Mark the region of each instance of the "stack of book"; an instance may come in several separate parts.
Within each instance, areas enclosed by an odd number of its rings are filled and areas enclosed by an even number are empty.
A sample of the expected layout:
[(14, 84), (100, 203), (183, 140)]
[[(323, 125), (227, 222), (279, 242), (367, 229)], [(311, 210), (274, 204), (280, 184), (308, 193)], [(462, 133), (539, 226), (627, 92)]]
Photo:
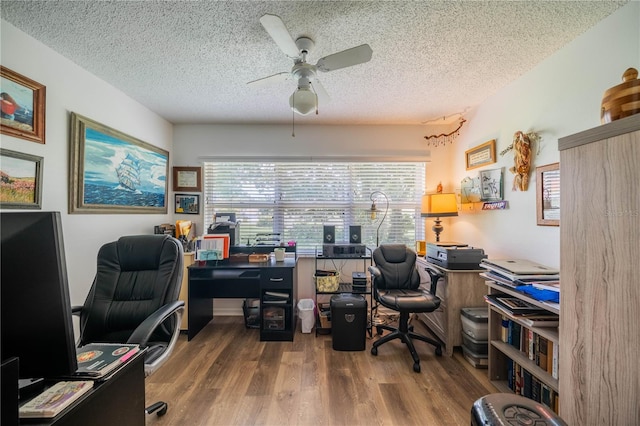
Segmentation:
[(530, 261), (517, 259), (511, 260), (498, 260), (482, 259), (480, 266), (488, 271), (479, 274), (484, 278), (498, 283), (524, 293), (537, 300), (546, 302), (559, 303), (560, 291), (560, 280), (559, 271)]

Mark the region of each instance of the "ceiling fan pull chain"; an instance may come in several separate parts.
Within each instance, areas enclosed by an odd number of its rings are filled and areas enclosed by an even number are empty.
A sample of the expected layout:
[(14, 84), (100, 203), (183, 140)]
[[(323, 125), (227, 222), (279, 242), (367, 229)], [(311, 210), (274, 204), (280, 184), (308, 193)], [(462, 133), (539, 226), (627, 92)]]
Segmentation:
[[(295, 112), (293, 108), (292, 109), (292, 137), (295, 137)], [(294, 106), (295, 104), (295, 97), (294, 99)]]

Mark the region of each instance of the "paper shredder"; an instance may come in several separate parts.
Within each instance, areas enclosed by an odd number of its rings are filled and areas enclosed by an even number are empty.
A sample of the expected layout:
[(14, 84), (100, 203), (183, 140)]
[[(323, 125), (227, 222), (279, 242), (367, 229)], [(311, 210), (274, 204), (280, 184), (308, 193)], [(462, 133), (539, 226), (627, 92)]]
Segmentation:
[(332, 323), (332, 345), (334, 350), (345, 351), (360, 351), (365, 349), (366, 339), (367, 313), (367, 300), (362, 296), (349, 293), (343, 293), (331, 297), (330, 304)]

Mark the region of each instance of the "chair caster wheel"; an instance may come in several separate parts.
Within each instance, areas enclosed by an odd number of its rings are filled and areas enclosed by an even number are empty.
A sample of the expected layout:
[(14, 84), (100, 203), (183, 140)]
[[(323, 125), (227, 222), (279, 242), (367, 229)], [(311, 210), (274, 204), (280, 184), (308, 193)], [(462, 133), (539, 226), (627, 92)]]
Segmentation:
[(413, 325), (412, 325), (408, 327), (408, 331), (413, 332), (414, 330), (414, 329)]
[(371, 350), (371, 354), (375, 356), (377, 356), (378, 352), (377, 348), (376, 347), (372, 347)]
[(414, 363), (413, 368), (414, 372), (419, 373), (420, 373), (421, 370), (420, 365), (419, 363)]
[(163, 408), (162, 408), (157, 412), (157, 416), (159, 417), (164, 416), (167, 412), (168, 408), (168, 404), (164, 404)]
[(379, 326), (376, 327), (377, 335), (381, 335), (382, 334), (382, 330), (384, 330)]
[(442, 349), (441, 347), (437, 347), (435, 350), (436, 357), (437, 356), (442, 356)]

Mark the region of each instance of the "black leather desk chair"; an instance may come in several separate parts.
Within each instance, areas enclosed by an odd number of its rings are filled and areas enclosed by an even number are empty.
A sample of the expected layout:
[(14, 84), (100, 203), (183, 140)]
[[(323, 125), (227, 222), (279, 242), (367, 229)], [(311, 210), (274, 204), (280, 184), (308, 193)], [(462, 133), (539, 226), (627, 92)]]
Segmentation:
[[(178, 300), (183, 275), (183, 248), (179, 241), (167, 235), (123, 236), (117, 241), (102, 245), (97, 257), (97, 272), (89, 293), (83, 306), (73, 308), (73, 313), (80, 316), (80, 345), (91, 343), (135, 343), (146, 349), (145, 358), (145, 376), (150, 375), (167, 360), (178, 338), (184, 302)], [(166, 413), (167, 404), (161, 401), (146, 408), (147, 413), (156, 412), (160, 416)]]
[(398, 312), (400, 316), (397, 328), (386, 325), (380, 325), (376, 326), (379, 335), (383, 328), (392, 332), (374, 342), (371, 351), (373, 355), (377, 355), (379, 346), (392, 340), (399, 339), (406, 344), (414, 360), (413, 370), (420, 373), (420, 359), (415, 349), (412, 339), (417, 339), (434, 345), (436, 355), (441, 356), (442, 352), (441, 344), (437, 340), (413, 332), (413, 328), (408, 325), (410, 313), (430, 312), (435, 311), (440, 305), (440, 299), (435, 296), (436, 292), (437, 279), (432, 279), (430, 292), (419, 289), (420, 279), (416, 266), (416, 253), (402, 244), (384, 244), (374, 250), (372, 255), (375, 266), (368, 267), (372, 275), (373, 292), (374, 298), (380, 305)]

